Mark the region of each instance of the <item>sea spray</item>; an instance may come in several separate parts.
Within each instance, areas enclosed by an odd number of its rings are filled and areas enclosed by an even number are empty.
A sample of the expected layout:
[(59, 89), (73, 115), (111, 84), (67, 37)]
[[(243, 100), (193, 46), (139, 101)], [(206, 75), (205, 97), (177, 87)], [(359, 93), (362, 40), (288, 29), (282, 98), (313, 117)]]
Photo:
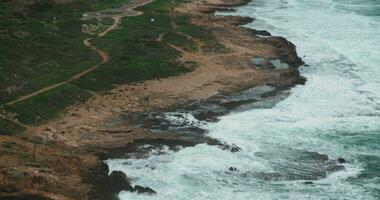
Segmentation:
[[(214, 146), (203, 144), (183, 149), (177, 152), (165, 148), (165, 153), (154, 153), (146, 159), (121, 159), (108, 161), (111, 170), (123, 170), (132, 178), (134, 183), (151, 187), (159, 193), (153, 196), (147, 196), (126, 192), (120, 194), (121, 199), (235, 199), (253, 199), (257, 200), (266, 199), (380, 199), (380, 145), (380, 79), (380, 35), (379, 6), (378, 1), (353, 1), (323, 0), (319, 1), (297, 0), (257, 0), (247, 6), (240, 7), (234, 14), (253, 17), (256, 21), (246, 26), (263, 30), (267, 30), (273, 34), (285, 37), (296, 45), (299, 54), (309, 66), (302, 69), (302, 73), (308, 80), (305, 85), (293, 88), (289, 97), (274, 106), (255, 109), (222, 117), (218, 123), (197, 124), (207, 130), (209, 136), (239, 146), (241, 151), (233, 153)], [(340, 158), (345, 158), (346, 163), (336, 164)], [(188, 122), (194, 119), (190, 116)]]

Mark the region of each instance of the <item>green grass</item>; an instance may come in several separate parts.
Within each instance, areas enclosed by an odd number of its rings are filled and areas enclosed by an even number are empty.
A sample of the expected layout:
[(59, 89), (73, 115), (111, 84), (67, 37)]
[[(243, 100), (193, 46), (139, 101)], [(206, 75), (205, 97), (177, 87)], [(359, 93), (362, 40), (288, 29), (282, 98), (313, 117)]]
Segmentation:
[(9, 112), (15, 113), (17, 114), (16, 118), (21, 122), (25, 124), (31, 124), (45, 122), (48, 120), (58, 116), (59, 113), (68, 106), (76, 103), (85, 101), (91, 96), (89, 92), (85, 90), (79, 88), (71, 84), (66, 84), (56, 89), (42, 94), (31, 98), (27, 100), (20, 102), (10, 106), (5, 106), (5, 109)]
[(163, 38), (163, 41), (168, 42), (177, 46), (181, 46), (184, 47), (185, 50), (194, 52), (198, 50), (195, 42), (193, 41), (191, 36), (187, 36), (176, 32), (170, 32), (166, 34), (165, 34)]
[(0, 135), (9, 135), (14, 134), (21, 133), (26, 130), (25, 129), (24, 127), (17, 124), (4, 118), (0, 117)]
[(199, 40), (205, 44), (206, 48), (202, 50), (206, 51), (221, 52), (225, 52), (226, 48), (221, 44), (212, 36), (211, 32), (199, 26), (189, 25), (190, 17), (191, 16), (185, 15), (175, 16), (174, 22), (176, 23), (177, 31), (193, 37)]
[(67, 79), (71, 76), (99, 62), (99, 56), (94, 52), (85, 47), (82, 42), (88, 36), (80, 32), (83, 23), (80, 19), (82, 13), (86, 11), (97, 10), (119, 5), (128, 0), (111, 0), (107, 1), (97, 0), (77, 0), (75, 4), (54, 6), (45, 1), (40, 1), (22, 12), (14, 5), (6, 1), (0, 1), (0, 104), (6, 103), (31, 92), (51, 84)]
[[(76, 103), (86, 101), (91, 95), (90, 91), (102, 91), (112, 89), (115, 84), (120, 84), (172, 76), (187, 72), (197, 64), (193, 63), (179, 63), (177, 59), (180, 53), (168, 45), (169, 43), (191, 51), (197, 51), (197, 46), (194, 39), (201, 41), (208, 45), (221, 48), (211, 35), (202, 28), (190, 23), (191, 16), (179, 15), (171, 11), (171, 0), (157, 0), (139, 9), (145, 13), (141, 16), (122, 18), (121, 29), (110, 32), (107, 36), (93, 39), (92, 43), (109, 54), (110, 58), (109, 62), (78, 80), (50, 91), (10, 106), (2, 106), (6, 111), (16, 114), (16, 119), (25, 124), (34, 124), (35, 119), (39, 118), (38, 123), (42, 123), (59, 115), (65, 108)], [(5, 3), (0, 3), (0, 104), (8, 102), (45, 86), (59, 82), (99, 62), (100, 58), (95, 52), (84, 47), (81, 41), (89, 36), (81, 34), (82, 23), (93, 23), (95, 21), (83, 22), (79, 20), (82, 12), (113, 7), (119, 5), (127, 0), (104, 1), (98, 0), (93, 1), (79, 0), (74, 4), (70, 5), (49, 7), (44, 4), (34, 7), (27, 16), (10, 17), (9, 7), (2, 7)], [(0, 133), (23, 130), (6, 120), (0, 118)], [(17, 90), (10, 95), (6, 94), (3, 90), (12, 86), (17, 86)], [(14, 36), (17, 31), (28, 34), (24, 37)], [(1, 30), (8, 29), (9, 35), (1, 36)], [(160, 34), (164, 34), (162, 41), (155, 41)], [(103, 24), (109, 24), (111, 19), (103, 19)], [(54, 17), (58, 20), (57, 25), (51, 21)], [(178, 4), (185, 1), (177, 1)]]
[[(168, 43), (174, 44), (181, 47), (196, 50), (194, 41), (178, 33), (174, 29), (173, 24), (178, 17), (170, 12), (171, 1), (163, 0), (158, 0), (139, 9), (144, 12), (144, 15), (133, 17), (123, 18), (121, 25), (121, 30), (111, 32), (106, 37), (97, 39), (93, 41), (96, 46), (107, 51), (110, 56), (110, 61), (103, 66), (92, 73), (75, 82), (77, 86), (91, 90), (98, 91), (111, 89), (114, 84), (130, 83), (150, 79), (167, 77), (190, 71), (175, 59), (181, 54), (169, 46)], [(183, 26), (195, 26), (190, 23), (190, 18), (188, 17), (182, 21)], [(165, 35), (161, 42), (156, 41), (160, 33)], [(196, 29), (198, 32), (203, 31), (200, 29)]]

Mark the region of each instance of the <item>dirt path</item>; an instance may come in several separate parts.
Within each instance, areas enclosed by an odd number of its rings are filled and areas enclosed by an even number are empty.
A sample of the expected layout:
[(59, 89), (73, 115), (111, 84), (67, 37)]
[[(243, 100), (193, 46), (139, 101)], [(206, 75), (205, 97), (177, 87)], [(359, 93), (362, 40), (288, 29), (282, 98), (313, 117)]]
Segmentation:
[(165, 34), (163, 33), (161, 34), (157, 37), (156, 42), (161, 42)]
[[(108, 54), (104, 51), (96, 47), (90, 43), (90, 42), (92, 38), (88, 38), (83, 41), (83, 42), (85, 46), (92, 50), (96, 51), (100, 56), (102, 60), (102, 61), (94, 66), (83, 71), (75, 75), (64, 81), (45, 87), (39, 90), (29, 94), (21, 97), (16, 100), (6, 103), (6, 105), (12, 105), (38, 95), (45, 92), (52, 90), (63, 85), (78, 79), (92, 71), (93, 71), (105, 63), (108, 62), (109, 58)], [(109, 27), (111, 28), (109, 28), (99, 35), (100, 37), (105, 35), (116, 28), (117, 27), (119, 22), (119, 18), (115, 17), (114, 20), (114, 24)]]
[[(7, 103), (4, 105), (12, 105), (17, 103), (28, 99), (38, 95), (52, 90), (63, 85), (71, 82), (75, 80), (79, 79), (83, 76), (91, 72), (108, 62), (109, 58), (108, 54), (104, 51), (91, 44), (91, 42), (92, 38), (88, 38), (83, 41), (84, 45), (90, 49), (95, 51), (99, 54), (101, 58), (101, 62), (92, 67), (85, 70), (75, 75), (64, 81), (51, 85), (45, 87), (41, 89), (21, 97), (13, 101)], [(144, 13), (140, 11), (134, 11), (133, 9), (147, 4), (152, 2), (154, 0), (145, 0), (133, 5), (132, 5), (127, 8), (123, 8), (126, 10), (131, 12), (129, 13), (125, 13), (124, 11), (124, 15), (122, 15), (112, 16), (112, 17), (114, 21), (112, 25), (104, 31), (97, 36), (102, 37), (106, 36), (109, 32), (110, 32), (118, 28), (120, 21), (123, 16), (136, 16), (141, 15)]]
[(8, 117), (2, 114), (0, 114), (0, 118), (3, 118), (8, 120), (12, 122), (25, 128), (29, 128), (30, 127), (18, 121)]
[(106, 35), (110, 32), (117, 28), (119, 26), (121, 18), (121, 16), (115, 16), (113, 17), (112, 17), (114, 21), (114, 23), (107, 29), (103, 32), (99, 34), (99, 37), (102, 37)]
[[(89, 20), (99, 18), (111, 18), (115, 16), (127, 17), (132, 16), (138, 16), (143, 14), (143, 12), (134, 10), (135, 9), (150, 3), (154, 1), (152, 0), (135, 0), (125, 4), (118, 8), (109, 9), (100, 11), (89, 12), (84, 14), (82, 18), (84, 20)], [(116, 14), (107, 14), (109, 13), (118, 13)]]

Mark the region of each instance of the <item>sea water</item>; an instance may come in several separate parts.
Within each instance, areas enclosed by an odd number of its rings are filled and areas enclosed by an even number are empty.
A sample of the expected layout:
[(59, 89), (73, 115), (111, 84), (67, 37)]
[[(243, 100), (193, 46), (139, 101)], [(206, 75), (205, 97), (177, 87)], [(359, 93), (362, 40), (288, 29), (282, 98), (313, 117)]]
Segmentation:
[[(127, 192), (120, 192), (120, 199), (191, 200), (209, 199), (230, 200), (310, 199), (343, 200), (380, 200), (380, 0), (255, 0), (247, 6), (243, 6), (233, 13), (219, 13), (224, 14), (247, 16), (254, 18), (254, 22), (245, 26), (257, 29), (268, 30), (272, 35), (284, 37), (296, 45), (298, 54), (309, 65), (301, 68), (301, 74), (307, 78), (307, 82), (292, 89), (289, 97), (272, 107), (258, 108), (222, 117), (219, 122), (203, 125), (211, 137), (235, 144), (242, 148), (240, 152), (232, 153), (213, 146), (202, 144), (175, 152), (165, 149), (165, 154), (154, 152), (148, 159), (117, 159), (107, 161), (111, 170), (122, 170), (132, 178), (134, 184), (150, 187), (157, 191), (157, 195), (150, 196)], [(311, 181), (306, 179), (320, 170), (321, 154), (327, 155), (331, 160), (345, 157), (344, 169), (333, 172), (326, 172), (325, 176)], [(237, 171), (229, 171), (229, 167), (235, 167)]]

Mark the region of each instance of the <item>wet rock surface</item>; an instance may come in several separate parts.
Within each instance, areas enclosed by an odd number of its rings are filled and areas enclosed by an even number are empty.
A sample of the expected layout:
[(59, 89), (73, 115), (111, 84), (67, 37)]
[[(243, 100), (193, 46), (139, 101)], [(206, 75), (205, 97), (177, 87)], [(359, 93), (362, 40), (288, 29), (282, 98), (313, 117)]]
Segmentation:
[(145, 187), (137, 185), (133, 186), (131, 181), (124, 172), (120, 171), (112, 171), (108, 176), (109, 170), (108, 166), (104, 163), (102, 163), (99, 168), (89, 170), (90, 174), (86, 175), (89, 179), (85, 181), (92, 182), (96, 186), (89, 194), (91, 199), (102, 200), (107, 199), (118, 200), (120, 199), (116, 196), (122, 191), (136, 192), (139, 194), (156, 194), (156, 191), (149, 187)]
[(229, 171), (235, 172), (239, 170), (235, 167), (231, 167), (230, 166)]
[(251, 175), (259, 179), (270, 181), (280, 181), (303, 180), (316, 180), (320, 179), (325, 178), (330, 174), (344, 169), (344, 166), (336, 160), (330, 159), (327, 155), (318, 153), (319, 152), (313, 152), (295, 149), (284, 148), (280, 148), (276, 150), (272, 149), (265, 152), (258, 152), (254, 155), (267, 161), (276, 172), (270, 173), (265, 172), (259, 173), (252, 173)]
[[(281, 88), (265, 85), (267, 86), (260, 86), (228, 95), (221, 95), (202, 101), (196, 102), (190, 105), (179, 108), (172, 108), (165, 112), (155, 112), (138, 114), (132, 113), (125, 113), (125, 118), (130, 120), (137, 126), (143, 126), (152, 130), (153, 134), (166, 134), (169, 132), (177, 136), (177, 139), (146, 139), (138, 140), (121, 151), (127, 154), (119, 157), (138, 159), (143, 159), (153, 155), (165, 154), (168, 150), (179, 151), (185, 147), (194, 146), (198, 144), (203, 143), (216, 146), (221, 149), (232, 153), (236, 153), (245, 150), (238, 146), (207, 137), (207, 132), (200, 127), (208, 122), (213, 122), (217, 121), (219, 116), (232, 112), (247, 110), (255, 108), (271, 107), (288, 95), (287, 88)], [(334, 160), (325, 155), (320, 153), (282, 147), (274, 149), (265, 149), (265, 151), (255, 153), (255, 156), (261, 159), (265, 159), (271, 166), (274, 172), (260, 172), (239, 170), (239, 166), (232, 166), (227, 168), (227, 172), (234, 176), (238, 176), (249, 179), (253, 178), (264, 181), (292, 181), (303, 180), (305, 185), (312, 185), (314, 180), (325, 178), (330, 174), (345, 169), (342, 164), (347, 161), (343, 158), (339, 158)], [(155, 194), (154, 190), (148, 187), (139, 186), (129, 191), (133, 192)], [(145, 166), (155, 171), (156, 167), (154, 164)], [(133, 163), (126, 163), (127, 166)]]
[(135, 158), (145, 158), (152, 149), (166, 146), (171, 150), (177, 151), (184, 147), (194, 146), (198, 144), (205, 143), (217, 146), (221, 149), (235, 153), (242, 149), (234, 144), (230, 144), (208, 137), (206, 131), (201, 127), (209, 122), (214, 122), (218, 121), (218, 117), (225, 115), (232, 112), (238, 112), (255, 108), (271, 107), (286, 97), (289, 94), (287, 88), (282, 88), (266, 85), (247, 89), (229, 94), (221, 94), (202, 101), (198, 101), (188, 105), (180, 105), (168, 109), (164, 111), (160, 111), (140, 113), (134, 113), (124, 112), (121, 120), (136, 127), (150, 130), (156, 137), (136, 139), (127, 146), (105, 150), (100, 157), (104, 159), (115, 158), (124, 158), (128, 157), (133, 153)]
[(220, 142), (217, 144), (220, 149), (229, 151), (233, 153), (238, 152), (242, 149), (238, 146), (234, 144), (231, 144), (231, 145), (224, 142), (222, 143)]
[(129, 179), (128, 179), (126, 174), (120, 171), (112, 171), (109, 177), (109, 181), (110, 187), (112, 190), (112, 192), (116, 193), (116, 194), (123, 190), (128, 191), (133, 191), (134, 189), (131, 184)]
[(156, 191), (149, 187), (145, 187), (138, 185), (132, 186), (130, 181), (125, 173), (120, 171), (114, 171), (110, 173), (109, 180), (110, 188), (112, 188), (111, 192), (115, 193), (113, 194), (118, 194), (119, 192), (124, 191), (136, 192), (139, 194), (156, 194)]
[(223, 94), (217, 95), (205, 100), (195, 102), (189, 105), (180, 105), (176, 107), (170, 108), (165, 111), (150, 112), (144, 113), (124, 113), (124, 119), (137, 127), (142, 127), (150, 129), (153, 133), (160, 133), (169, 131), (178, 133), (199, 134), (203, 134), (204, 130), (200, 127), (208, 122), (214, 122), (218, 121), (218, 117), (225, 115), (232, 112), (240, 112), (254, 108), (271, 107), (283, 99), (288, 95), (288, 88), (284, 88), (267, 85), (263, 85), (243, 90), (239, 92), (235, 92), (231, 94)]
[(345, 163), (347, 162), (346, 159), (342, 158), (339, 158), (337, 159), (338, 163), (342, 163), (340, 164)]
[(144, 187), (142, 186), (136, 185), (133, 190), (133, 191), (138, 193), (139, 194), (148, 194), (153, 195), (151, 194), (156, 194), (157, 192), (152, 189), (148, 187)]

